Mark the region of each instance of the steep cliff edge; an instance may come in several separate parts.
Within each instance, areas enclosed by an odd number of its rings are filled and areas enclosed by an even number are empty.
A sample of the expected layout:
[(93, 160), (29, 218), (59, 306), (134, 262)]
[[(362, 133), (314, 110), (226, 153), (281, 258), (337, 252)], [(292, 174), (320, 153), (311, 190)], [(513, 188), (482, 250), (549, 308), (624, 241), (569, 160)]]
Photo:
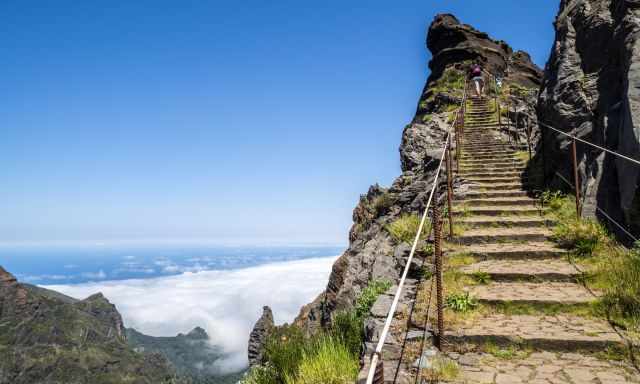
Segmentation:
[[(389, 188), (372, 185), (353, 211), (353, 225), (349, 234), (349, 247), (333, 266), (327, 288), (311, 303), (303, 307), (294, 323), (310, 334), (329, 325), (334, 313), (353, 308), (357, 298), (371, 281), (386, 280), (393, 283), (397, 282), (404, 267), (409, 246), (391, 236), (387, 228), (404, 215), (421, 213), (425, 206), (453, 112), (461, 102), (464, 79), (470, 60), (480, 60), (488, 70), (504, 74), (506, 82), (528, 88), (537, 87), (541, 80), (541, 71), (530, 60), (529, 55), (523, 52), (515, 52), (505, 42), (497, 41), (468, 25), (462, 24), (452, 15), (437, 15), (428, 30), (427, 45), (434, 57), (429, 65), (432, 71), (418, 103), (416, 114), (411, 123), (403, 131), (399, 150), (400, 154), (402, 173)], [(256, 346), (253, 342), (251, 354), (256, 356)]]
[[(640, 118), (640, 56), (639, 52), (640, 4), (636, 1), (590, 0), (562, 0), (555, 24), (556, 32), (555, 41), (546, 68), (538, 105), (538, 116), (540, 121), (563, 131), (570, 132), (588, 141), (634, 158), (640, 158), (640, 128), (634, 126)], [(595, 208), (597, 206), (636, 235), (640, 234), (640, 167), (579, 143), (578, 154), (580, 182), (584, 197), (584, 215), (590, 217), (597, 216), (603, 223), (612, 224)], [(568, 189), (556, 173), (560, 173), (565, 179), (573, 181), (569, 153), (570, 139), (546, 129), (544, 146), (539, 149), (546, 157), (546, 182), (554, 187)], [(614, 231), (619, 230), (614, 226), (609, 227)]]
[(121, 317), (112, 304), (99, 293), (84, 300), (76, 300), (54, 292), (20, 283), (0, 266), (0, 383), (23, 384), (52, 383), (180, 383), (169, 364), (162, 356), (155, 354), (140, 354), (127, 347), (125, 331)]

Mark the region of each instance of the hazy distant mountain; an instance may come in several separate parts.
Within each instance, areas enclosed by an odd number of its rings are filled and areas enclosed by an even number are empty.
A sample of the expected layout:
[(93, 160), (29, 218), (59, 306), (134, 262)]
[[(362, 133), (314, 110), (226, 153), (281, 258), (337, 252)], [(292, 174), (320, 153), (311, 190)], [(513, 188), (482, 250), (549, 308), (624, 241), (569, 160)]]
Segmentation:
[(143, 334), (131, 328), (126, 329), (127, 341), (136, 351), (159, 353), (166, 357), (175, 367), (179, 375), (186, 377), (198, 384), (219, 384), (236, 383), (244, 373), (223, 375), (215, 363), (224, 356), (222, 351), (209, 343), (209, 337), (204, 329), (197, 327), (186, 335), (180, 334), (174, 337), (154, 337)]

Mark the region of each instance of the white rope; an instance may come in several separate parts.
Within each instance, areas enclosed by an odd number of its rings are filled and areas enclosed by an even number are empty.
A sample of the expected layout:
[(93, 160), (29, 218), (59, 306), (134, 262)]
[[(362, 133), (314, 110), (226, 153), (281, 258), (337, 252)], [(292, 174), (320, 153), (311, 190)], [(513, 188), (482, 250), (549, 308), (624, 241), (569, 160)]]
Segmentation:
[(443, 160), (449, 144), (450, 134), (447, 133), (439, 165), (433, 182), (433, 186), (430, 193), (425, 210), (422, 216), (418, 230), (414, 239), (410, 253), (391, 306), (386, 319), (382, 333), (380, 335), (379, 340), (372, 358), (366, 384), (372, 384), (377, 364), (381, 353), (394, 316), (396, 311), (397, 307), (404, 284), (409, 271), (414, 254), (425, 224), (431, 202), (438, 183), (439, 176), (442, 168)]

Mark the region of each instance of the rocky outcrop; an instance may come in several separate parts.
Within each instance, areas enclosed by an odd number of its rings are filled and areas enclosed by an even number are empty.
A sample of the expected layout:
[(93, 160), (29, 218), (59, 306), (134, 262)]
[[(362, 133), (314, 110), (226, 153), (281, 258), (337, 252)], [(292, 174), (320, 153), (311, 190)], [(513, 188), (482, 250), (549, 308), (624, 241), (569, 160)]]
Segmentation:
[(442, 14), (436, 16), (429, 29), (427, 40), (427, 46), (433, 55), (429, 66), (431, 74), (427, 83), (427, 88), (443, 75), (447, 67), (456, 64), (475, 60), (479, 60), (488, 71), (495, 74), (501, 74), (505, 76), (505, 80), (515, 82), (527, 88), (539, 88), (542, 72), (531, 60), (530, 56), (526, 52), (514, 51), (505, 41), (492, 39), (487, 33), (481, 32), (469, 25), (460, 23), (455, 16), (448, 14)]
[(0, 266), (0, 384), (77, 383), (100, 382), (173, 383), (180, 383), (166, 359), (159, 355), (135, 353), (126, 343), (121, 317), (113, 305), (102, 295), (94, 295), (85, 300), (74, 300), (44, 289), (37, 289), (19, 283), (14, 277)]
[[(570, 132), (588, 141), (634, 158), (640, 158), (640, 129), (634, 125), (640, 118), (640, 58), (639, 50), (640, 2), (628, 0), (562, 0), (555, 23), (556, 35), (550, 58), (545, 69), (544, 79), (538, 105), (538, 116), (540, 121), (563, 131)], [(605, 223), (611, 224), (595, 207), (598, 207), (636, 234), (640, 234), (640, 167), (631, 163), (582, 144), (578, 144), (580, 186), (584, 196), (584, 215), (598, 217)], [(539, 147), (540, 158), (544, 152), (546, 183), (552, 186), (569, 189), (558, 174), (571, 182), (570, 139), (546, 129), (544, 144)], [(619, 230), (611, 225), (613, 231)]]
[(272, 310), (268, 305), (263, 308), (263, 313), (254, 326), (249, 338), (248, 349), (248, 358), (250, 367), (261, 364), (262, 360), (265, 342), (270, 335), (274, 328), (274, 322)]
[(461, 89), (469, 60), (478, 59), (484, 62), (489, 70), (508, 74), (506, 80), (522, 87), (537, 87), (541, 80), (541, 72), (530, 60), (528, 54), (514, 51), (504, 42), (492, 39), (488, 35), (460, 22), (453, 15), (437, 15), (432, 23), (427, 36), (427, 46), (434, 56), (429, 65), (432, 71), (420, 100), (415, 118), (403, 131), (399, 150), (402, 173), (388, 189), (374, 184), (361, 198), (353, 213), (353, 224), (349, 236), (350, 244), (345, 253), (334, 263), (326, 290), (311, 303), (303, 308), (295, 322), (310, 333), (330, 323), (333, 312), (352, 308), (357, 296), (371, 280), (384, 279), (394, 282), (398, 280), (405, 264), (406, 252), (397, 252), (398, 247), (406, 247), (393, 240), (385, 227), (403, 215), (409, 213), (418, 214), (423, 211), (450, 124), (450, 111), (461, 103)]

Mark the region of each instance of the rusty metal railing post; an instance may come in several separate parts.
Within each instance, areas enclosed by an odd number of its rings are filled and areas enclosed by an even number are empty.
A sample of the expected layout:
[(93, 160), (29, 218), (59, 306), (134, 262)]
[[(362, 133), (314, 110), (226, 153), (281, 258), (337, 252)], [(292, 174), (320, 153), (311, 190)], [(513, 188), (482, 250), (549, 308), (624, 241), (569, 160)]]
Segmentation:
[(442, 350), (442, 343), (444, 327), (443, 310), (443, 293), (442, 270), (442, 260), (441, 237), (441, 224), (440, 211), (438, 205), (437, 194), (434, 201), (433, 214), (434, 246), (435, 266), (437, 301), (437, 334), (435, 338), (435, 347)]
[(571, 147), (571, 154), (572, 158), (575, 188), (576, 209), (576, 213), (578, 218), (582, 217), (581, 216), (581, 207), (580, 200), (581, 202), (580, 191), (579, 175), (578, 173), (577, 158), (576, 141), (573, 137)]
[(450, 142), (448, 145), (446, 159), (447, 184), (447, 193), (448, 209), (449, 231), (449, 238), (451, 239), (454, 235), (453, 227), (452, 204), (453, 191), (452, 178), (452, 171), (451, 148)]
[(527, 142), (528, 148), (529, 160), (530, 162), (532, 158), (531, 139), (531, 128), (530, 119), (527, 115), (527, 124), (526, 128), (527, 134)]

